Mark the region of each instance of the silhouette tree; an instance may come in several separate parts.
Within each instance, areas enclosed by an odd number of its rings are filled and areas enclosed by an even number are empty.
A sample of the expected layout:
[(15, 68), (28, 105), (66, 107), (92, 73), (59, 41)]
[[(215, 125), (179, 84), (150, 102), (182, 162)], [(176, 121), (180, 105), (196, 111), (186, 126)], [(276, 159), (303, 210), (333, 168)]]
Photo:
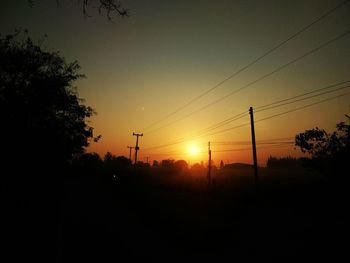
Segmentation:
[(188, 168), (188, 163), (184, 160), (178, 160), (173, 163), (173, 168), (178, 174), (182, 174), (186, 172), (187, 172)]
[(125, 174), (132, 166), (131, 160), (123, 156), (117, 156), (117, 157), (109, 152), (107, 152), (104, 157), (104, 164), (106, 172), (110, 175), (117, 174)]
[(104, 157), (104, 162), (106, 165), (112, 163), (113, 158), (115, 158), (115, 157), (111, 152), (107, 152)]
[(291, 169), (301, 167), (304, 160), (304, 158), (299, 158), (299, 159), (291, 157), (292, 156), (282, 157), (278, 157), (280, 158), (270, 156), (269, 157), (267, 160), (266, 166), (267, 168), (276, 169), (284, 169), (289, 168)]
[(93, 137), (93, 129), (87, 123), (87, 119), (93, 115), (94, 111), (83, 103), (73, 86), (73, 82), (84, 76), (79, 73), (80, 67), (76, 61), (69, 63), (57, 52), (51, 52), (43, 50), (40, 45), (34, 43), (28, 36), (27, 32), (22, 31), (4, 37), (0, 35), (0, 113), (1, 127), (0, 131), (1, 145), (0, 157), (1, 167), (2, 197), (6, 206), (3, 210), (5, 224), (14, 224), (9, 234), (5, 233), (5, 239), (17, 236), (23, 246), (14, 241), (16, 245), (16, 250), (24, 251), (33, 241), (32, 236), (43, 243), (35, 245), (49, 251), (56, 249), (44, 247), (48, 244), (54, 244), (53, 239), (58, 232), (61, 218), (60, 213), (60, 208), (63, 192), (63, 178), (68, 172), (68, 165), (76, 154), (82, 153)]
[(131, 168), (132, 165), (131, 160), (124, 156), (118, 156), (114, 158), (114, 161), (116, 169), (122, 170), (125, 169), (123, 170), (130, 168)]
[(78, 175), (85, 175), (83, 176), (89, 175), (93, 175), (93, 176), (97, 175), (101, 175), (104, 171), (104, 163), (100, 156), (96, 153), (83, 153), (85, 154), (80, 154), (74, 157), (73, 162), (73, 167), (77, 169), (75, 169), (75, 173)]
[(164, 159), (166, 160), (162, 160), (160, 164), (161, 168), (170, 169), (172, 169), (174, 164), (175, 160), (169, 159)]
[[(82, 6), (82, 11), (85, 17), (90, 17), (88, 10), (88, 9), (93, 8), (97, 9), (99, 14), (105, 13), (108, 19), (109, 20), (113, 20), (113, 17), (118, 16), (124, 17), (125, 16), (129, 16), (129, 14), (128, 10), (122, 7), (120, 0), (84, 0), (82, 1), (78, 0), (74, 2), (76, 2), (80, 5)], [(34, 6), (35, 0), (27, 0), (30, 6)], [(57, 5), (60, 5), (61, 1), (60, 0), (56, 0)]]
[(157, 168), (159, 167), (159, 162), (156, 160), (154, 160), (152, 166), (152, 167)]
[(196, 163), (191, 166), (191, 173), (196, 176), (203, 176), (205, 175), (207, 171), (202, 164)]
[(222, 159), (220, 162), (220, 169), (223, 169), (224, 167), (224, 163)]
[[(304, 153), (308, 153), (311, 157), (311, 166), (320, 170), (321, 172), (334, 178), (338, 178), (345, 174), (348, 169), (348, 164), (350, 153), (350, 126), (344, 122), (341, 122), (336, 125), (336, 131), (330, 134), (324, 130), (317, 127), (311, 130), (307, 130), (303, 133), (296, 135), (295, 141), (295, 145), (300, 147), (301, 151)], [(349, 116), (345, 115), (349, 120), (350, 120)], [(348, 179), (346, 175), (344, 178)]]
[(2, 152), (9, 156), (21, 152), (23, 157), (31, 164), (44, 162), (60, 164), (69, 162), (74, 154), (82, 153), (93, 137), (93, 128), (87, 124), (87, 119), (95, 113), (92, 108), (83, 104), (83, 100), (79, 98), (73, 83), (77, 79), (84, 77), (79, 71), (80, 67), (77, 61), (69, 63), (57, 52), (49, 52), (42, 49), (40, 45), (34, 43), (28, 36), (28, 32), (17, 32), (12, 35), (0, 37), (0, 117), (3, 127), (0, 131), (1, 138), (7, 142)]

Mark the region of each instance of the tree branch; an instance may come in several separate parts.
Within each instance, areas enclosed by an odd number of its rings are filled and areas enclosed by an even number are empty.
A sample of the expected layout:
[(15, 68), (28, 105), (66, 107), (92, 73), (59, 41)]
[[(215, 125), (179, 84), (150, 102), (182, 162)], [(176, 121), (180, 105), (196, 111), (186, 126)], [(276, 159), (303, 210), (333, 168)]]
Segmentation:
[[(128, 10), (122, 7), (120, 0), (95, 0), (93, 1), (87, 0), (80, 1), (78, 0), (75, 1), (82, 5), (82, 11), (84, 16), (87, 17), (92, 17), (89, 14), (88, 10), (90, 7), (99, 9), (98, 10), (99, 14), (103, 13), (101, 12), (106, 12), (106, 16), (109, 21), (113, 21), (114, 16), (127, 17), (130, 15)], [(34, 0), (27, 0), (28, 3), (30, 7), (34, 7)], [(60, 6), (60, 0), (56, 0), (57, 6)], [(98, 6), (93, 6), (94, 2)]]

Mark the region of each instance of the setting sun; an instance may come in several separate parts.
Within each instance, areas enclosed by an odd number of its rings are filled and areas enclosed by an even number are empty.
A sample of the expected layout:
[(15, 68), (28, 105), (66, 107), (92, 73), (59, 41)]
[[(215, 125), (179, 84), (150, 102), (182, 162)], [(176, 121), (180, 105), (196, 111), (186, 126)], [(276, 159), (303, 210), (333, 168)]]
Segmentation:
[(192, 156), (197, 156), (199, 152), (199, 148), (195, 145), (190, 145), (188, 149), (189, 154)]

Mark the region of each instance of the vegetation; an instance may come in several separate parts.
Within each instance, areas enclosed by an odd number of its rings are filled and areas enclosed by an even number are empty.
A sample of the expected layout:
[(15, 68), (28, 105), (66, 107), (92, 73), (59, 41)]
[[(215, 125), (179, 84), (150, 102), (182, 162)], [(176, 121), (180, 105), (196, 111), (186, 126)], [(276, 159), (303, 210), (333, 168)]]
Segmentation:
[(82, 153), (93, 137), (93, 128), (88, 125), (87, 120), (95, 113), (92, 108), (83, 104), (83, 100), (79, 98), (73, 83), (84, 76), (79, 73), (80, 67), (77, 61), (67, 63), (63, 57), (57, 52), (44, 51), (39, 44), (34, 43), (25, 31), (19, 31), (14, 34), (0, 38), (0, 116), (3, 127), (0, 131), (0, 136), (8, 142), (2, 151), (12, 158), (20, 152), (20, 158), (25, 157), (31, 164), (45, 161), (51, 163), (66, 163), (72, 160), (74, 154)]
[(268, 159), (266, 164), (267, 168), (277, 169), (281, 169), (292, 168), (296, 169), (301, 167), (305, 161), (305, 158), (295, 158), (290, 156), (286, 157), (281, 157), (279, 158), (270, 156)]
[[(296, 146), (299, 146), (302, 152), (310, 155), (311, 159), (309, 165), (313, 168), (318, 170), (332, 180), (349, 180), (345, 171), (349, 170), (348, 168), (348, 164), (350, 153), (350, 125), (343, 122), (341, 122), (336, 125), (336, 131), (329, 133), (322, 129), (316, 128), (306, 131), (297, 135), (295, 141)], [(349, 121), (350, 120), (349, 116), (345, 115)]]
[[(82, 154), (91, 141), (99, 139), (93, 137), (93, 128), (86, 122), (94, 113), (93, 109), (85, 105), (78, 95), (73, 83), (84, 76), (79, 73), (80, 67), (76, 61), (68, 63), (58, 52), (47, 51), (30, 39), (25, 31), (6, 36), (0, 36), (0, 111), (1, 127), (0, 131), (1, 145), (1, 173), (2, 195), (5, 206), (3, 210), (3, 228), (8, 229), (3, 234), (5, 242), (11, 244), (16, 244), (10, 256), (22, 254), (36, 259), (38, 255), (33, 255), (37, 249), (29, 246), (35, 239), (52, 244), (56, 238), (61, 216), (61, 207), (65, 177), (69, 177), (69, 167), (76, 155)], [(45, 244), (37, 244), (38, 248)], [(85, 162), (90, 163), (91, 159)]]

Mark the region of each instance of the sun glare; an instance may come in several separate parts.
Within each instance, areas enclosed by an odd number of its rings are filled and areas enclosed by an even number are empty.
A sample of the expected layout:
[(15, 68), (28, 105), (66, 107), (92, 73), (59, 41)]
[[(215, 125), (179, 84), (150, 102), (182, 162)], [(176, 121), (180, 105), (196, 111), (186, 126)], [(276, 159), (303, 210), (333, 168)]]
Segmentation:
[(190, 145), (188, 149), (189, 154), (192, 156), (197, 156), (199, 152), (199, 148), (198, 147), (194, 145)]

